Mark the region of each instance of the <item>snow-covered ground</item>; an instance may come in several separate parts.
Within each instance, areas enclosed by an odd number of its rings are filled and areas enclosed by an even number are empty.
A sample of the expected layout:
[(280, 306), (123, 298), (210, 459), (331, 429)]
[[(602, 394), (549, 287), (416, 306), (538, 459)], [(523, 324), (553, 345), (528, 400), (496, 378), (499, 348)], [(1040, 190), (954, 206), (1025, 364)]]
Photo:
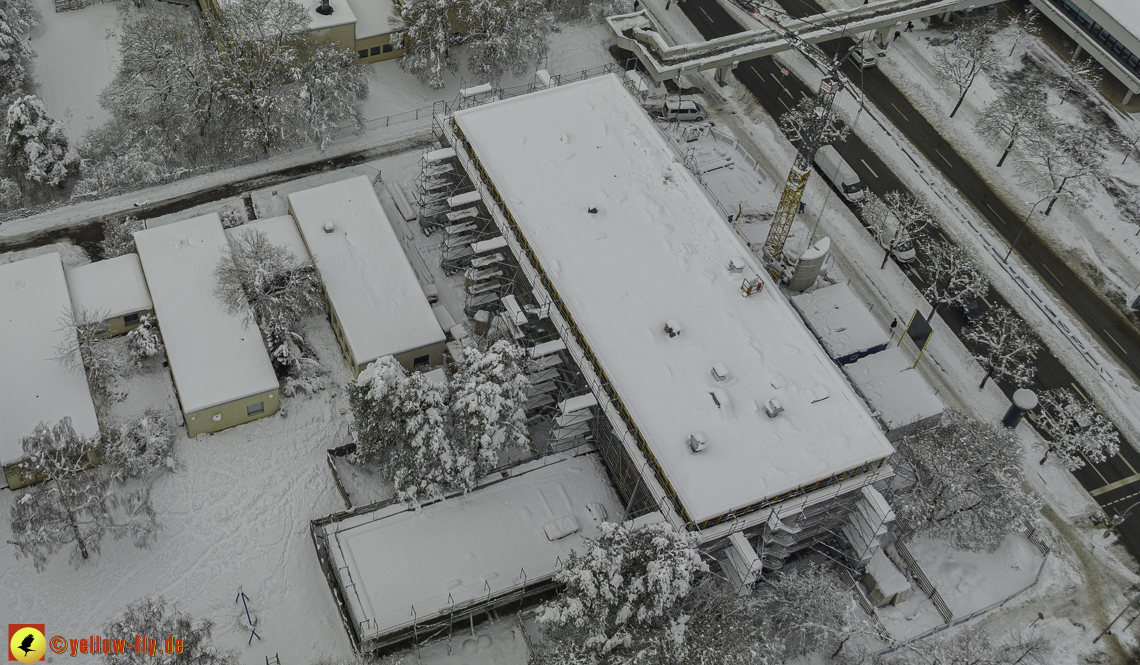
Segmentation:
[[(119, 56), (120, 3), (112, 2), (100, 3), (78, 10), (56, 13), (52, 0), (32, 0), (43, 16), (29, 36), (30, 45), (36, 54), (33, 74), (37, 94), (43, 99), (50, 115), (63, 123), (73, 144), (77, 143), (86, 132), (104, 123), (110, 116), (99, 106), (98, 97), (117, 72)], [(164, 11), (175, 6), (156, 2)]]

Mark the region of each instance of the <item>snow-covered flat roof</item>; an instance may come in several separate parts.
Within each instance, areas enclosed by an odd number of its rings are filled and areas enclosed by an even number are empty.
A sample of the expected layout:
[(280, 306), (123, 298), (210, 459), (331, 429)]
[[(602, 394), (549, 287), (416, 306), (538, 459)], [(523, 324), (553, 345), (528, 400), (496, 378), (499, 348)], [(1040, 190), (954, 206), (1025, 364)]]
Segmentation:
[(832, 358), (839, 360), (852, 355), (883, 348), (890, 342), (890, 337), (855, 293), (844, 282), (791, 297), (791, 301), (817, 335)]
[[(289, 194), (289, 204), (358, 364), (363, 365), (386, 355), (394, 355), (445, 341), (445, 337), (407, 257), (366, 175)], [(334, 229), (329, 233), (325, 227), (329, 221)]]
[[(1085, 0), (1101, 9), (1132, 34), (1133, 38), (1140, 38), (1140, 4), (1135, 0)], [(1120, 34), (1115, 36), (1119, 38)], [(1084, 3), (1076, 3), (1079, 5)]]
[(110, 319), (133, 313), (152, 309), (152, 302), (138, 254), (131, 253), (109, 259), (67, 269), (65, 273), (71, 301), (76, 308), (91, 313), (99, 313)]
[(243, 234), (259, 231), (265, 234), (269, 243), (289, 249), (297, 258), (300, 263), (307, 263), (311, 260), (306, 246), (293, 217), (289, 215), (285, 215), (248, 222), (242, 225), (225, 229), (225, 233), (231, 241)]
[[(386, 634), (411, 622), (413, 614), (421, 621), (447, 610), (451, 602), (457, 607), (507, 592), (522, 584), (523, 570), (529, 583), (552, 575), (573, 549), (581, 550), (583, 538), (599, 536), (598, 521), (621, 521), (623, 508), (597, 455), (592, 453), (552, 463), (460, 496), (415, 510), (409, 509), (379, 518), (363, 513), (331, 527), (329, 553), (340, 572), (348, 607), (364, 641)], [(555, 540), (550, 540), (575, 528), (579, 530)]]
[(943, 402), (918, 371), (913, 369), (914, 363), (898, 347), (889, 347), (883, 351), (867, 356), (844, 367), (854, 383), (880, 415), (887, 427), (892, 430), (941, 414), (944, 409)]
[[(355, 23), (357, 18), (347, 0), (330, 0), (329, 4), (333, 9), (333, 13), (329, 15), (323, 15), (315, 10), (321, 5), (321, 0), (295, 0), (297, 4), (305, 8), (310, 20), (309, 29), (315, 31), (326, 30), (333, 27)], [(223, 8), (236, 0), (221, 0), (220, 4)]]
[(84, 436), (93, 437), (99, 433), (95, 410), (83, 369), (69, 369), (55, 359), (58, 354), (57, 348), (75, 339), (75, 334), (64, 330), (61, 319), (72, 306), (60, 254), (54, 252), (0, 266), (0, 409), (0, 464), (9, 464), (23, 457), (21, 442), (41, 422), (53, 426), (64, 417), (70, 417), (75, 430)]
[[(893, 450), (864, 405), (777, 288), (769, 282), (761, 293), (742, 298), (743, 274), (726, 269), (743, 258), (753, 276), (764, 272), (676, 157), (649, 117), (612, 74), (457, 112), (456, 119), (603, 370), (613, 384), (693, 522), (710, 519), (889, 455)], [(763, 404), (777, 397), (786, 411), (774, 419), (766, 418)], [(694, 454), (688, 444), (691, 434), (706, 435), (709, 447)], [(671, 339), (662, 329), (670, 318), (680, 323), (682, 334)], [(727, 380), (714, 380), (712, 367), (724, 363)]]
[(357, 40), (364, 39), (390, 33), (395, 31), (389, 20), (396, 12), (395, 6), (392, 0), (347, 0), (356, 17), (355, 35)]
[(215, 293), (214, 270), (229, 245), (218, 215), (211, 214), (136, 232), (134, 236), (151, 294), (174, 380), (185, 413), (192, 413), (278, 388), (278, 383), (257, 325), (239, 316), (229, 315)]

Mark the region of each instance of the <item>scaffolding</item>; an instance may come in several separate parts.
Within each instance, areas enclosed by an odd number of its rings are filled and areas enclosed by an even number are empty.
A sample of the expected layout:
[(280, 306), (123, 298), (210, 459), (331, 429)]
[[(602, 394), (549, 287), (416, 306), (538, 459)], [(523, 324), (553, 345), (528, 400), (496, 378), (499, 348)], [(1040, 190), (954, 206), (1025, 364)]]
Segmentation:
[(448, 199), (470, 187), (470, 183), (462, 174), (455, 159), (456, 155), (454, 149), (447, 147), (434, 147), (423, 152), (420, 162), (420, 171), (414, 182), (414, 196), (418, 210), (418, 223), (425, 235), (430, 236), (434, 230), (447, 224), (446, 214), (451, 211), (447, 204)]

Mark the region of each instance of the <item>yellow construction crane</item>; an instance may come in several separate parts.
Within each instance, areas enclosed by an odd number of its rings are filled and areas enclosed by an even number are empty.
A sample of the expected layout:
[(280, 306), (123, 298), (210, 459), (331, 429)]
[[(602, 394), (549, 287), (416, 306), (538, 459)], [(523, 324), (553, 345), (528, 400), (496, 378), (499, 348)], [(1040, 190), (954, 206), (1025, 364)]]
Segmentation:
[(838, 69), (857, 47), (853, 47), (838, 59), (829, 58), (819, 47), (807, 42), (761, 11), (766, 8), (759, 5), (752, 6), (748, 0), (736, 0), (761, 22), (767, 25), (812, 62), (818, 68), (825, 73), (815, 100), (814, 114), (808, 127), (804, 128), (794, 164), (788, 174), (784, 189), (765, 243), (765, 257), (770, 266), (779, 262), (782, 258), (784, 246), (797, 213), (811, 172), (814, 155), (820, 146), (821, 139), (831, 122), (835, 95), (847, 84), (847, 80)]

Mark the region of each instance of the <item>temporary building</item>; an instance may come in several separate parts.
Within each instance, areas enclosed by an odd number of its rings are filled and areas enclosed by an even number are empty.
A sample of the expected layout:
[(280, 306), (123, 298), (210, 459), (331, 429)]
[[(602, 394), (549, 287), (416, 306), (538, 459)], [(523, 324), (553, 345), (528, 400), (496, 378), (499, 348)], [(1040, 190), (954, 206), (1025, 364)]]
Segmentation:
[(104, 334), (108, 336), (123, 334), (137, 327), (144, 315), (152, 312), (153, 306), (139, 256), (133, 252), (124, 255), (67, 269), (65, 275), (72, 303), (76, 309), (90, 314), (97, 314), (103, 319), (107, 327)]

